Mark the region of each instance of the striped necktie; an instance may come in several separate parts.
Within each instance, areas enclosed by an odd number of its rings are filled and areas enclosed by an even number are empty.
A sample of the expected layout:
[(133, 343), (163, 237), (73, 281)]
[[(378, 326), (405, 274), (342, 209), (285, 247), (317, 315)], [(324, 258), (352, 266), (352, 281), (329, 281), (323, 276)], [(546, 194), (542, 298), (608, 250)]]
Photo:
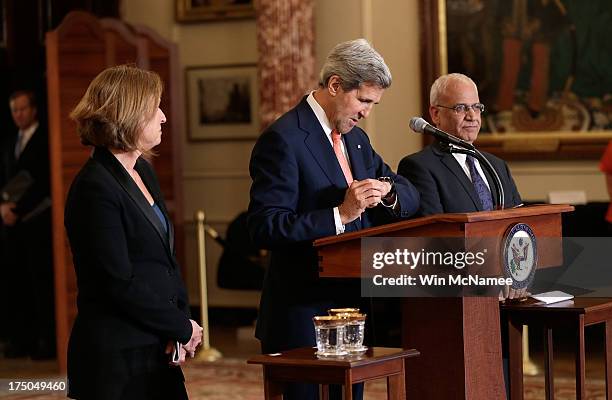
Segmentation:
[(483, 210), (488, 211), (493, 209), (493, 205), (491, 193), (489, 189), (481, 175), (477, 171), (473, 157), (468, 155), (466, 158), (466, 164), (468, 167), (473, 185), (476, 192), (480, 200)]

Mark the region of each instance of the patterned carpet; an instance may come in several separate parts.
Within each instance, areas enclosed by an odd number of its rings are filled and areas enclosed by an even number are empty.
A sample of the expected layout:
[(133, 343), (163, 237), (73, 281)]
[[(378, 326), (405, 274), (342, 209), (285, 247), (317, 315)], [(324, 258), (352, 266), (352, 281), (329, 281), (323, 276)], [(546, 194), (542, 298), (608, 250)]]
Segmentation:
[[(247, 365), (243, 359), (224, 359), (213, 363), (189, 362), (184, 369), (187, 385), (191, 400), (259, 400), (263, 399), (262, 371), (259, 365)], [(66, 398), (64, 393), (37, 393), (10, 394), (5, 391), (0, 391), (0, 398), (9, 400), (57, 400)], [(525, 377), (525, 400), (539, 400), (545, 398), (543, 377)], [(555, 400), (570, 400), (576, 398), (574, 380), (565, 378), (555, 378)], [(365, 400), (381, 400), (386, 398), (386, 385), (384, 380), (378, 380), (366, 384)], [(605, 382), (600, 380), (587, 380), (587, 399), (592, 400), (605, 399)]]

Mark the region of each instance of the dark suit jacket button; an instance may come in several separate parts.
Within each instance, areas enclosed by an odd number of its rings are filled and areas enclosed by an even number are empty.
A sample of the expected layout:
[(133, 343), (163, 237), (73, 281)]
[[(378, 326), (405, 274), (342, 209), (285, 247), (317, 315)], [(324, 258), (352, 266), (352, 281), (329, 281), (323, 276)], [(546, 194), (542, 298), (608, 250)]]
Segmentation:
[(171, 269), (167, 269), (167, 272), (168, 276), (172, 276), (173, 274), (172, 270)]
[(177, 300), (177, 296), (175, 295), (174, 295), (170, 298), (170, 302), (173, 304), (175, 304)]

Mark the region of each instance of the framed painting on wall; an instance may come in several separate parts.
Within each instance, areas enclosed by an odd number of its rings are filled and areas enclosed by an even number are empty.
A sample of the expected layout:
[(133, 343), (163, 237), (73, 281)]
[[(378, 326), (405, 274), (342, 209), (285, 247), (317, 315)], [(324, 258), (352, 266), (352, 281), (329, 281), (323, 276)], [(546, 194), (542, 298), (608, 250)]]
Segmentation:
[(252, 18), (255, 14), (253, 0), (175, 0), (176, 4), (176, 21), (183, 22), (219, 21), (223, 20)]
[(250, 139), (258, 136), (260, 128), (259, 123), (257, 66), (253, 64), (237, 64), (233, 65), (194, 67), (187, 67), (186, 72), (186, 78), (189, 139), (196, 140)]
[(612, 33), (612, 2), (607, 0), (430, 0), (420, 0), (421, 26), (421, 53), (423, 110), (427, 115), (430, 86), (439, 75), (451, 72), (459, 72), (470, 76), (478, 85), (481, 102), (486, 105), (487, 110), (482, 117), (482, 127), (477, 144), (480, 148), (511, 159), (599, 158), (612, 135), (612, 47), (609, 43)]

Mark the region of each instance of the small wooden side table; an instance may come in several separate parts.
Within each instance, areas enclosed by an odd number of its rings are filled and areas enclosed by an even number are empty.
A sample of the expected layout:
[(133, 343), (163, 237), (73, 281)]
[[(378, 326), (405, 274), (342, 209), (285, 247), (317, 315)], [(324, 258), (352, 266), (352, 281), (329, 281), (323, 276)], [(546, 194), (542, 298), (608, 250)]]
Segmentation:
[(348, 400), (352, 399), (352, 384), (385, 377), (387, 378), (387, 399), (400, 400), (405, 399), (405, 359), (419, 355), (418, 351), (413, 349), (387, 348), (377, 347), (369, 348), (365, 354), (355, 356), (319, 359), (315, 354), (316, 348), (307, 347), (287, 351), (276, 355), (257, 355), (246, 361), (250, 364), (261, 364), (263, 368), (265, 399), (282, 399), (285, 384), (291, 382), (311, 383), (322, 385), (323, 398), (327, 399), (329, 384), (336, 384), (343, 385), (344, 399)]
[(542, 329), (544, 334), (545, 354), (545, 387), (546, 399), (554, 399), (553, 358), (553, 344), (552, 329), (574, 330), (576, 337), (576, 399), (585, 399), (585, 341), (584, 330), (585, 326), (603, 323), (605, 327), (605, 346), (606, 388), (607, 398), (612, 400), (612, 298), (575, 298), (571, 300), (545, 305), (538, 303), (516, 304), (502, 305), (501, 310), (508, 320), (508, 326), (510, 385), (510, 400), (523, 400), (522, 342), (522, 324)]

